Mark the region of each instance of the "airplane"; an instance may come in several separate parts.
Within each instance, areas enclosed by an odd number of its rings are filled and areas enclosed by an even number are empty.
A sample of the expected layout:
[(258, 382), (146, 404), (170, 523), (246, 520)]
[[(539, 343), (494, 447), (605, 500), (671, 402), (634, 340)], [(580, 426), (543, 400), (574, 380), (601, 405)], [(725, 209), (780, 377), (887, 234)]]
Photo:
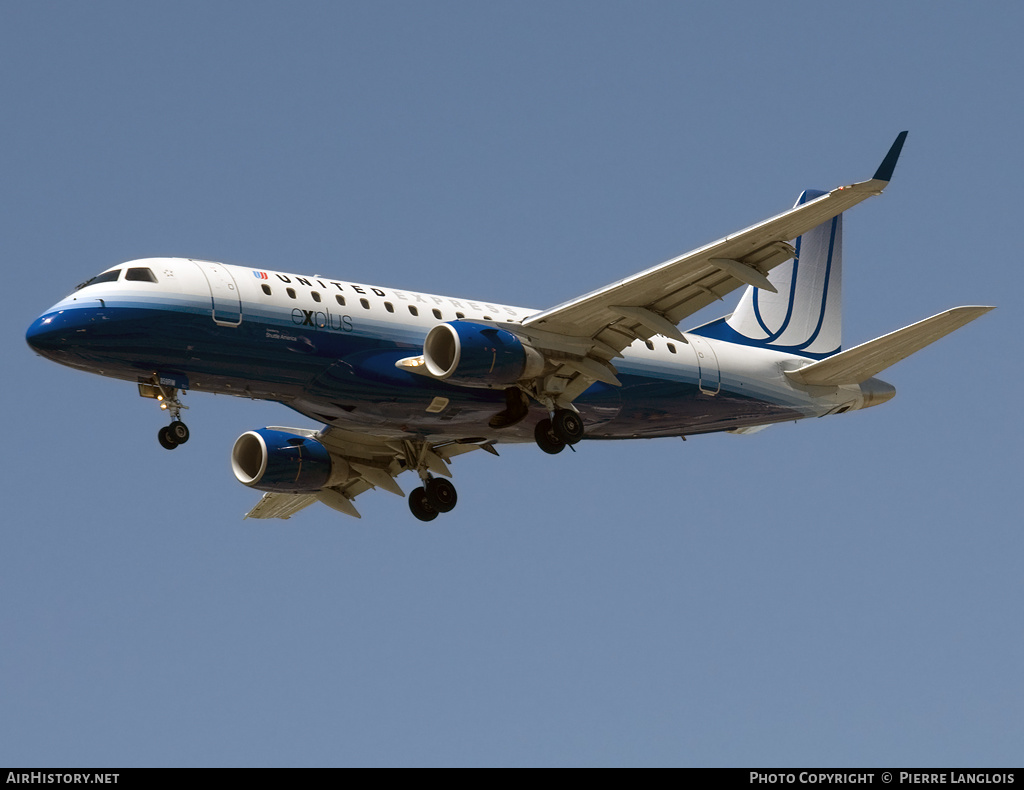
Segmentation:
[[(88, 280), (36, 319), (27, 330), (27, 342), (38, 354), (69, 367), (136, 383), (141, 396), (156, 399), (172, 420), (157, 432), (160, 445), (173, 450), (189, 440), (181, 394), (208, 392), (275, 401), (324, 426), (318, 430), (270, 426), (243, 433), (231, 449), (232, 470), (241, 483), (265, 493), (245, 517), (287, 519), (316, 501), (356, 518), (355, 498), (375, 487), (404, 497), (396, 478), (410, 470), (421, 482), (407, 497), (413, 516), (427, 522), (455, 508), (457, 496), (448, 465), (458, 456), (478, 449), (496, 455), (498, 444), (532, 442), (553, 455), (584, 440), (679, 437), (716, 432), (751, 433), (776, 423), (873, 407), (894, 397), (895, 388), (875, 375), (994, 308), (987, 306), (959, 306), (844, 351), (841, 345), (842, 213), (888, 186), (907, 135), (901, 131), (871, 179), (824, 191), (806, 190), (788, 211), (574, 299), (542, 310), (379, 287), (321, 276), (258, 269), (188, 258), (148, 258), (121, 263)], [(734, 312), (682, 332), (679, 322), (745, 285)]]

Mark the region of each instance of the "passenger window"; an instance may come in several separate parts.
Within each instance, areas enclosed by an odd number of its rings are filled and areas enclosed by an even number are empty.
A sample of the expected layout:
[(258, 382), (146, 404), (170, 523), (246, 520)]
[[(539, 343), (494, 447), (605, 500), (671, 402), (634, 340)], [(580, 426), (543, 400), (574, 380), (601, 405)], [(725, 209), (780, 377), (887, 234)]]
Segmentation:
[(433, 309), (432, 312), (435, 318), (439, 319), (440, 320), (442, 319), (442, 315), (441, 311), (437, 309)]
[(649, 350), (654, 350), (654, 345), (652, 341), (648, 340), (649, 341), (645, 341), (645, 344)]
[(418, 310), (415, 306), (411, 305), (408, 306), (408, 307), (410, 314), (414, 316), (418, 316)]
[(291, 298), (294, 299), (296, 298), (296, 293), (294, 289), (289, 287), (286, 290), (287, 295)]
[(667, 346), (669, 351), (674, 354), (676, 353), (676, 348), (674, 344), (668, 342)]
[[(461, 312), (456, 312), (456, 318), (460, 320), (464, 319), (465, 318), (465, 314)], [(439, 311), (434, 310), (435, 314)]]
[(393, 304), (389, 302), (385, 302), (384, 305), (387, 312), (392, 313), (394, 312), (394, 308)]
[(315, 302), (320, 303), (321, 301), (321, 297), (319, 293), (315, 291), (311, 292), (312, 297)]
[(261, 284), (262, 289), (265, 294), (269, 296), (272, 295), (271, 287), (269, 285), (265, 284)]
[(346, 302), (344, 296), (340, 295), (336, 295), (336, 299), (337, 303), (341, 306), (345, 306)]
[(370, 305), (368, 301), (364, 298), (362, 298), (361, 300), (360, 298), (360, 303), (364, 309), (369, 309)]
[(127, 269), (125, 277), (126, 281), (159, 282), (151, 269), (143, 267), (134, 267)]

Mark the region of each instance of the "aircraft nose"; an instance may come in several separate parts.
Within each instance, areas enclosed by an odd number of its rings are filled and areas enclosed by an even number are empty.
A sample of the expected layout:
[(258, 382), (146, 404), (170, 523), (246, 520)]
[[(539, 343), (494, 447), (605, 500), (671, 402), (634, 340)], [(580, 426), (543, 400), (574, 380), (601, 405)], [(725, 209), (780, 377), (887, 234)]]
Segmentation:
[(62, 310), (61, 312), (49, 313), (44, 314), (35, 320), (26, 331), (26, 341), (33, 350), (42, 355), (51, 358), (66, 350), (67, 337), (69, 329), (68, 321)]
[(42, 353), (53, 349), (55, 332), (51, 326), (54, 316), (49, 315), (45, 316), (41, 316), (32, 323), (26, 332), (26, 340), (30, 347), (36, 351)]

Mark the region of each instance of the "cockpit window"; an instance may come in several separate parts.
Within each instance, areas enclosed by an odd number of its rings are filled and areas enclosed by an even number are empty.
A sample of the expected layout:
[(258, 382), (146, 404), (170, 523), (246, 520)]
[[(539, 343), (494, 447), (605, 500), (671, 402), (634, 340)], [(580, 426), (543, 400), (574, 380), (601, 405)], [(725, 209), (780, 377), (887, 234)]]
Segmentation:
[(77, 291), (89, 286), (101, 283), (112, 282), (117, 281), (121, 273), (121, 269), (114, 269), (96, 276), (78, 285), (75, 290)]
[(133, 267), (126, 270), (125, 281), (159, 282), (154, 273), (150, 268), (144, 267)]

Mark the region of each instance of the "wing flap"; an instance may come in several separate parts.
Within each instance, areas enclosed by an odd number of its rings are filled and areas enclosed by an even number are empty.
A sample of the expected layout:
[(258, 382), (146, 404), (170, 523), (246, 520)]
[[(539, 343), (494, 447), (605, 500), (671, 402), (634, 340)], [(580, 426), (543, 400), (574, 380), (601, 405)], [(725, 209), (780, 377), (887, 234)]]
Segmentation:
[(797, 383), (808, 385), (833, 386), (859, 384), (993, 309), (993, 306), (963, 306), (954, 308), (799, 369), (786, 372), (786, 376)]
[(266, 519), (271, 519), (275, 518), (286, 519), (317, 501), (317, 495), (311, 494), (265, 493), (253, 508), (243, 518)]
[(395, 479), (389, 472), (377, 467), (370, 466), (352, 461), (349, 461), (350, 467), (361, 477), (376, 488), (380, 488), (403, 498), (404, 493), (397, 483)]
[(339, 490), (328, 488), (322, 490), (317, 493), (316, 497), (319, 501), (337, 511), (356, 518), (362, 517), (352, 503), (351, 499)]

